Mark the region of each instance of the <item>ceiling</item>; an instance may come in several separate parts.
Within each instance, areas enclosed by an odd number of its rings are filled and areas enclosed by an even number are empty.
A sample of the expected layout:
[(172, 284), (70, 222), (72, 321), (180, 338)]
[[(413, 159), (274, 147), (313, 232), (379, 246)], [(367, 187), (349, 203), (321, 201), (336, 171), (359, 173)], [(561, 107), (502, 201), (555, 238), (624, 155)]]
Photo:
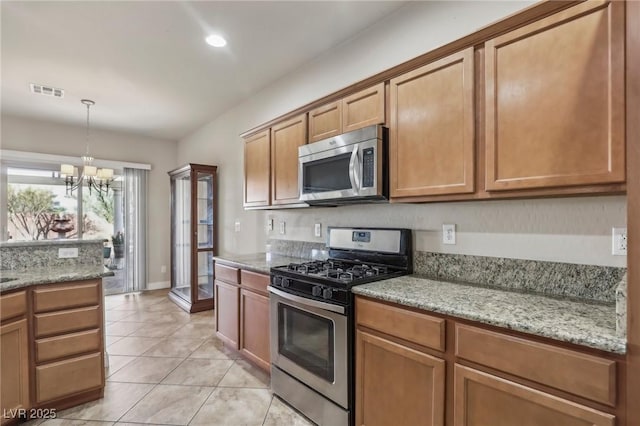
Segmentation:
[[(403, 5), (402, 1), (307, 1), (289, 2), (199, 1), (195, 2), (117, 1), (1, 1), (1, 101), (2, 113), (82, 126), (86, 119), (86, 111), (79, 99), (88, 98), (97, 102), (91, 111), (91, 126), (174, 140), (179, 139), (326, 50), (347, 40)], [(66, 90), (63, 99), (30, 94), (29, 83), (41, 84)], [(222, 34), (229, 43), (223, 48), (211, 48), (203, 40), (211, 32)]]

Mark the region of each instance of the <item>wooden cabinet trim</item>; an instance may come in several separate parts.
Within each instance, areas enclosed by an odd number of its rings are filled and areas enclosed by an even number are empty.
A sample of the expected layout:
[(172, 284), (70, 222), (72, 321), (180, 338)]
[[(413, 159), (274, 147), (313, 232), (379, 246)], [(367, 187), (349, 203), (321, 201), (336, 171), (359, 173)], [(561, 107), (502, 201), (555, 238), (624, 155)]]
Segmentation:
[[(391, 80), (390, 85), (390, 144), (389, 151), (390, 194), (392, 198), (450, 194), (473, 193), (475, 188), (475, 109), (474, 88), (475, 83), (474, 70), (474, 49), (470, 47)], [(414, 150), (418, 147), (401, 147), (404, 137), (408, 138), (405, 143), (417, 144), (422, 139), (429, 140), (430, 135), (422, 133), (424, 129), (416, 130), (417, 134), (409, 136), (404, 129), (400, 129), (399, 94), (402, 85), (414, 83), (420, 78), (433, 77), (439, 72), (447, 71), (458, 64), (461, 68), (461, 81), (456, 81), (460, 86), (461, 93), (460, 106), (461, 122), (454, 126), (444, 123), (440, 125), (441, 131), (449, 130), (459, 132), (460, 152), (445, 153), (440, 161), (433, 158), (433, 164), (442, 164), (443, 169), (425, 168), (423, 158)], [(400, 173), (424, 169), (433, 175), (428, 176), (433, 182), (414, 183), (410, 186), (402, 185)], [(429, 99), (430, 94), (412, 92), (411, 96), (416, 97), (415, 102), (431, 102), (436, 105), (441, 103), (437, 98)], [(455, 178), (448, 175), (452, 160), (457, 160), (456, 167), (461, 176), (454, 181), (446, 181)], [(413, 125), (417, 126), (425, 120), (421, 117), (412, 115)], [(401, 158), (401, 148), (410, 151)], [(435, 150), (438, 145), (432, 145), (429, 149)], [(450, 119), (449, 114), (444, 114), (443, 118)], [(454, 138), (441, 136), (447, 141)], [(409, 157), (413, 163), (407, 163)], [(429, 125), (436, 125), (435, 121)]]
[(35, 340), (35, 362), (38, 364), (79, 354), (100, 351), (102, 347), (102, 334), (100, 329), (96, 329), (86, 331), (41, 339)]
[(344, 133), (359, 129), (370, 125), (385, 124), (385, 85), (382, 81), (381, 83), (348, 96), (342, 99), (342, 121), (342, 132)]
[(264, 295), (268, 295), (267, 287), (270, 283), (270, 276), (241, 269), (240, 271), (241, 277), (240, 279), (241, 287), (246, 287), (263, 294)]
[[(624, 1), (588, 1), (498, 37), (485, 43), (486, 57), (485, 65), (486, 109), (486, 189), (490, 191), (612, 183), (625, 182), (625, 135), (624, 52)], [(605, 131), (609, 132), (606, 141), (602, 141), (602, 145), (606, 145), (608, 161), (601, 161), (599, 169), (559, 172), (550, 172), (546, 175), (539, 173), (529, 176), (500, 176), (499, 168), (502, 163), (512, 163), (507, 156), (501, 162), (498, 157), (501, 145), (506, 143), (499, 139), (497, 125), (498, 116), (497, 73), (497, 49), (511, 44), (579, 19), (602, 10), (608, 13), (607, 21), (610, 26), (608, 33), (608, 73), (604, 77), (609, 81), (607, 103), (608, 122)], [(584, 161), (587, 157), (602, 158), (597, 152), (588, 153), (582, 150), (578, 161)], [(582, 120), (583, 116), (571, 119)], [(525, 163), (531, 158), (522, 158)], [(571, 138), (576, 135), (568, 134), (567, 137)], [(548, 113), (547, 109), (543, 109), (544, 114)], [(581, 102), (587, 106), (589, 102)]]
[(27, 311), (27, 304), (26, 291), (19, 291), (8, 294), (2, 294), (0, 297), (0, 321), (3, 322), (10, 319), (20, 317), (25, 315)]
[[(377, 366), (367, 373), (364, 366), (367, 362), (367, 345), (371, 345), (432, 369), (432, 378), (431, 388), (397, 389), (399, 393), (403, 393), (403, 399), (408, 391), (414, 397), (423, 396), (419, 393), (424, 392), (427, 400), (420, 401), (422, 408), (426, 405), (432, 407), (431, 418), (424, 418), (425, 424), (436, 426), (444, 426), (445, 398), (445, 361), (380, 337), (368, 333), (358, 329), (356, 333), (356, 354), (357, 358), (356, 367), (356, 425), (365, 425), (366, 396), (367, 388), (364, 383), (368, 373), (382, 370), (389, 366), (381, 365)], [(408, 363), (401, 368), (411, 368)], [(404, 384), (395, 382), (396, 387)], [(398, 413), (398, 418), (402, 418), (402, 413)], [(402, 420), (397, 420), (399, 424), (403, 424)], [(387, 398), (387, 394), (380, 397)], [(397, 407), (388, 407), (392, 410)]]
[(36, 367), (36, 402), (40, 403), (81, 392), (99, 388), (103, 385), (103, 354), (101, 352), (57, 362), (51, 363)]
[(100, 328), (102, 321), (102, 312), (99, 306), (82, 308), (38, 314), (34, 314), (34, 337), (38, 338), (95, 328)]
[(271, 191), (271, 187), (270, 183), (271, 177), (271, 147), (270, 130), (267, 129), (244, 140), (244, 157), (243, 202), (244, 207), (262, 207), (270, 205)]
[(71, 284), (59, 284), (52, 286), (40, 288), (37, 287), (32, 290), (33, 298), (33, 307), (34, 313), (38, 313), (79, 307), (96, 305), (100, 303), (100, 282), (95, 280), (89, 281), (75, 282)]
[(218, 280), (234, 284), (240, 284), (240, 270), (237, 268), (220, 264), (217, 261), (214, 266), (215, 275), (215, 279)]
[(299, 198), (298, 157), (298, 147), (305, 144), (307, 140), (307, 114), (302, 114), (290, 120), (274, 125), (271, 129), (271, 205), (277, 205), (296, 204), (300, 203)]
[(511, 374), (614, 407), (616, 400), (616, 363), (613, 361), (565, 349), (464, 325), (456, 324), (456, 356), (501, 371)]
[(381, 303), (359, 297), (356, 297), (356, 324), (367, 327), (407, 341), (440, 351), (445, 351), (445, 319), (440, 318), (402, 308)]
[[(469, 384), (484, 386), (502, 393), (510, 395), (551, 410), (567, 415), (595, 426), (615, 426), (615, 416), (548, 394), (544, 393), (498, 377), (456, 364), (454, 375), (455, 388), (454, 395), (454, 426), (465, 426), (474, 424), (468, 416), (467, 407), (469, 395)], [(492, 407), (487, 407), (488, 411)]]
[(336, 136), (343, 133), (343, 105), (341, 101), (335, 101), (309, 111), (308, 124), (308, 137), (309, 143)]

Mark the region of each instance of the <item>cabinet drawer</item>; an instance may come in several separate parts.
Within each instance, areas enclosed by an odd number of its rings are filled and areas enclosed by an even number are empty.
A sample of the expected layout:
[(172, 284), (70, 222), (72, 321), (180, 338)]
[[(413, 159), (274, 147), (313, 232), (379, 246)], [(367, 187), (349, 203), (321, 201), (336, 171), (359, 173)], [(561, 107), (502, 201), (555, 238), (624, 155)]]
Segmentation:
[(455, 364), (454, 369), (454, 426), (488, 425), (493, 426), (515, 425), (566, 426), (612, 426), (616, 425), (616, 419), (613, 415), (542, 392), (474, 369)]
[(35, 347), (36, 363), (40, 363), (79, 354), (98, 351), (100, 350), (101, 334), (99, 329), (93, 329), (93, 330), (53, 337), (44, 339), (40, 339), (35, 342)]
[(26, 313), (26, 291), (21, 291), (19, 292), (3, 295), (0, 298), (0, 320), (3, 321), (12, 318), (21, 316)]
[(585, 354), (523, 339), (458, 324), (456, 328), (456, 356), (511, 374), (611, 406), (615, 406), (616, 396), (616, 368), (615, 361), (608, 360)]
[(215, 266), (215, 279), (235, 284), (239, 284), (240, 271), (239, 269), (223, 265), (216, 263)]
[(55, 399), (71, 395), (76, 393), (101, 387), (103, 383), (103, 373), (102, 353), (101, 352), (36, 367), (36, 398), (38, 403)]
[(33, 304), (35, 313), (73, 308), (77, 307), (97, 305), (100, 300), (100, 289), (98, 281), (87, 281), (74, 284), (66, 285), (60, 285), (42, 288), (37, 288), (33, 290)]
[(440, 351), (445, 351), (445, 320), (443, 319), (401, 308), (380, 303), (358, 297), (356, 303), (356, 318), (357, 324), (415, 343)]
[(43, 314), (36, 314), (34, 317), (34, 333), (36, 338), (72, 332), (99, 327), (100, 323), (100, 310), (98, 306), (69, 310)]
[(241, 285), (258, 291), (267, 294), (267, 287), (270, 282), (270, 276), (247, 271), (241, 269)]

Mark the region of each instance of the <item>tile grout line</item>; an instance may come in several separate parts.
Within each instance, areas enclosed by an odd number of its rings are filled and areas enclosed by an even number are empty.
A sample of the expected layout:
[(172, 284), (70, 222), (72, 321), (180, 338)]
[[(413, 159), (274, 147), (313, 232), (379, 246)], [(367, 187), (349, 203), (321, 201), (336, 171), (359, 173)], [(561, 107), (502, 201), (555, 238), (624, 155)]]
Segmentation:
[(269, 404), (269, 407), (268, 407), (262, 422), (261, 425), (264, 426), (264, 425), (269, 414), (271, 408), (273, 404), (274, 395), (272, 392), (271, 397)]
[(218, 386), (214, 386), (209, 394), (204, 400), (203, 402), (198, 408), (194, 414), (189, 420), (186, 425), (190, 425), (191, 423), (199, 413), (212, 395), (216, 391), (217, 387)]

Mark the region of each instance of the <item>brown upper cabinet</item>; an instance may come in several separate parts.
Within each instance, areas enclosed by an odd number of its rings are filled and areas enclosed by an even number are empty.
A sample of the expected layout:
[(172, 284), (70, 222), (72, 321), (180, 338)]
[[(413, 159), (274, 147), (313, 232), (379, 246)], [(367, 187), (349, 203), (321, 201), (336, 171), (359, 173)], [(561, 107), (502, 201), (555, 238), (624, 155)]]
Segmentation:
[(469, 48), (392, 79), (390, 85), (390, 194), (392, 198), (450, 194), (470, 193), (474, 191), (474, 48)]
[(270, 131), (267, 129), (245, 139), (244, 152), (244, 198), (243, 203), (245, 208), (250, 207), (265, 207), (270, 205), (270, 167), (271, 152)]
[(385, 93), (384, 82), (358, 92), (336, 101), (309, 111), (309, 139), (310, 143), (375, 124), (383, 124), (385, 120)]
[(295, 204), (299, 203), (298, 162), (298, 147), (302, 145), (306, 144), (307, 122), (307, 114), (302, 114), (294, 118), (274, 125), (271, 129), (271, 204), (276, 205)]
[(624, 27), (624, 2), (588, 1), (490, 40), (485, 44), (486, 130), (486, 190), (493, 191), (613, 183), (625, 181)]
[(306, 144), (307, 124), (307, 114), (301, 114), (293, 118), (276, 124), (270, 128), (245, 138), (244, 144), (244, 200), (243, 204), (245, 208), (263, 208), (272, 206), (298, 204), (299, 200), (298, 175), (298, 147)]

